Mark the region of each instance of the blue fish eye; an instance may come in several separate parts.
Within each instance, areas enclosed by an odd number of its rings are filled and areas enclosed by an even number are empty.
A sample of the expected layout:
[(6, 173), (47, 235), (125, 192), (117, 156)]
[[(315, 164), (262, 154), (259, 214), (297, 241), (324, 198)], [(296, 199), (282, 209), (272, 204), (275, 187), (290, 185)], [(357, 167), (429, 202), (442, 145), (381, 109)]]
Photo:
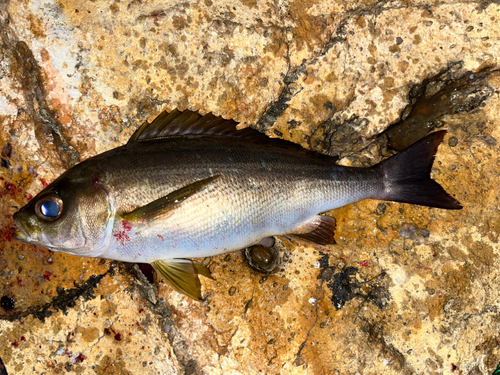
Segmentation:
[(60, 209), (59, 210), (59, 205), (55, 202), (51, 200), (48, 200), (41, 204), (40, 208), (40, 212), (45, 216), (49, 218), (53, 218), (59, 215)]
[(35, 214), (41, 219), (47, 221), (53, 221), (59, 218), (62, 212), (63, 208), (63, 200), (57, 195), (53, 194), (44, 197), (38, 200), (35, 205)]

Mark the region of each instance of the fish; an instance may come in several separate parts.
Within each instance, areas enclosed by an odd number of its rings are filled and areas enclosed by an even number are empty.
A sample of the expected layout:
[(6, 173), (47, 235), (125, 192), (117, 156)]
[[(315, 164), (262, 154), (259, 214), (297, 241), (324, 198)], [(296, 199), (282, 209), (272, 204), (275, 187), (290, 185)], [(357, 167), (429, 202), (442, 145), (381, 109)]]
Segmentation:
[(337, 166), (335, 158), (307, 150), (294, 143), (267, 136), (251, 128), (236, 130), (237, 123), (211, 114), (202, 115), (189, 110), (176, 111), (163, 112), (152, 122), (144, 122), (124, 145), (92, 157), (69, 169), (47, 186), (13, 216), (17, 229), (13, 237), (20, 241), (82, 257), (96, 257), (128, 262), (149, 263), (174, 289), (198, 301), (202, 300), (200, 276), (211, 277), (210, 270), (196, 259), (218, 255), (243, 249), (275, 236), (285, 236), (321, 245), (334, 244), (335, 219), (323, 213), (365, 199), (374, 199), (407, 203), (445, 209), (461, 209), (461, 204), (444, 190), (430, 175), (436, 152), (446, 133), (444, 129), (430, 134), (403, 151), (369, 168)]

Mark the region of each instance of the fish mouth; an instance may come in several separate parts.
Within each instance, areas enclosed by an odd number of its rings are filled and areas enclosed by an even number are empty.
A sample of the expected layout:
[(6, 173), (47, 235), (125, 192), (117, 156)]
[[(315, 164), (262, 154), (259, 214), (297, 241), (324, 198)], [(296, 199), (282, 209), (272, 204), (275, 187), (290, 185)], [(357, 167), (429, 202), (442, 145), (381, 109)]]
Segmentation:
[(20, 231), (16, 231), (15, 233), (14, 231), (13, 237), (17, 240), (23, 242), (28, 242), (28, 238)]
[(26, 228), (31, 225), (29, 225), (21, 216), (20, 218), (19, 212), (18, 212), (14, 214), (13, 218), (15, 223), (18, 230), (14, 232), (13, 237), (18, 240), (22, 242), (28, 242), (30, 241), (30, 237), (26, 232)]

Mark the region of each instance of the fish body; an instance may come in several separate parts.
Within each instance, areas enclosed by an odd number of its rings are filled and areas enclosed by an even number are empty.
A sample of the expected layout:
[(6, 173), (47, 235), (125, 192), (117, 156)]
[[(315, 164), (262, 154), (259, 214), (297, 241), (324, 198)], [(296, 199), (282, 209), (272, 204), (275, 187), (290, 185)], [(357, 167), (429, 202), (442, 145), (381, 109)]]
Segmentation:
[[(131, 143), (92, 159), (82, 168), (81, 175), (87, 177), (89, 186), (93, 186), (90, 176), (97, 174), (103, 189), (113, 193), (107, 196), (113, 201), (109, 220), (113, 222), (111, 235), (106, 236), (106, 245), (84, 255), (133, 262), (149, 262), (160, 259), (205, 257), (238, 250), (257, 243), (263, 238), (276, 235), (291, 233), (302, 224), (311, 220), (321, 212), (325, 212), (365, 198), (374, 197), (383, 189), (383, 179), (372, 170), (340, 167), (323, 158), (315, 158), (284, 148), (275, 148), (270, 153), (265, 144), (254, 144), (239, 140), (182, 138), (174, 140)], [(121, 216), (196, 181), (205, 179), (212, 176), (218, 176), (213, 182), (181, 203), (179, 207), (150, 225), (139, 222), (130, 222)], [(174, 162), (166, 167), (166, 160)]]
[[(288, 142), (268, 139), (251, 129), (235, 131), (235, 123), (210, 116), (201, 116), (188, 111), (159, 116), (152, 124), (145, 123), (127, 144), (89, 159), (68, 170), (48, 186), (13, 217), (20, 231), (15, 236), (22, 241), (81, 256), (168, 265), (190, 263), (181, 259), (207, 257), (234, 251), (256, 244), (264, 238), (279, 235), (290, 235), (324, 244), (333, 243), (334, 221), (318, 214), (367, 198), (400, 201), (444, 208), (460, 208), (460, 204), (429, 177), (434, 155), (445, 132), (435, 133), (409, 149), (371, 168), (353, 168), (337, 166), (332, 158), (308, 152)], [(165, 277), (173, 286), (196, 299), (200, 292), (186, 292), (183, 287)], [(209, 273), (195, 265), (191, 273)], [(163, 276), (171, 271), (155, 267)]]

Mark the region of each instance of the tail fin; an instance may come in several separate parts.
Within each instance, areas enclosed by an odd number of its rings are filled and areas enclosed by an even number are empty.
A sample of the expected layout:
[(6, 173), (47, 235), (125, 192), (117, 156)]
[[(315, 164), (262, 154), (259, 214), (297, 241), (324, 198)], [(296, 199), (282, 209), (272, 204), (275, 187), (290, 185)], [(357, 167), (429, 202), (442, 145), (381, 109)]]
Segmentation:
[(385, 177), (384, 182), (385, 187), (383, 196), (379, 198), (386, 200), (447, 209), (461, 209), (462, 207), (460, 203), (446, 192), (438, 183), (430, 178), (430, 174), (437, 149), (446, 133), (444, 130), (433, 133), (418, 141), (403, 151), (392, 157), (383, 161), (375, 167), (381, 170)]

